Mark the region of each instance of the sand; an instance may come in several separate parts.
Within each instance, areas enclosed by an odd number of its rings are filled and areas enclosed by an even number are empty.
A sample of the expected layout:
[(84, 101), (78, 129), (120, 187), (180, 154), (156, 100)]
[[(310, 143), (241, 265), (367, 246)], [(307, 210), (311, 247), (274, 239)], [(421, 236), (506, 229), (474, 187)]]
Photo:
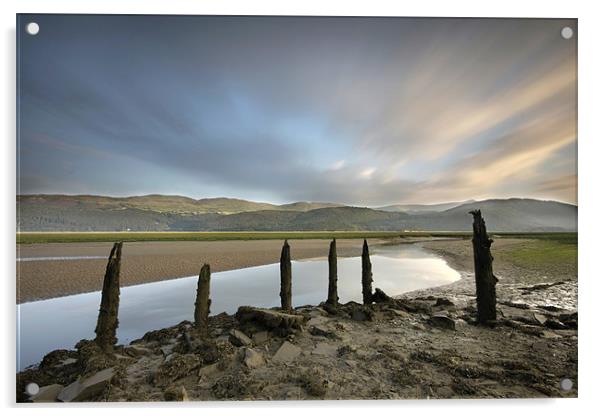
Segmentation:
[[(282, 241), (274, 240), (254, 240), (250, 241), (151, 242), (132, 242), (124, 244), (121, 277), (121, 286), (127, 286), (176, 278), (198, 275), (203, 262), (210, 264), (212, 271), (216, 272), (275, 263), (279, 261)], [(37, 261), (17, 262), (17, 303), (21, 303), (100, 290), (107, 261), (102, 259)], [(53, 243), (47, 244), (17, 245), (17, 256), (21, 258), (75, 256), (109, 256), (112, 243)], [(292, 260), (327, 256), (330, 240), (290, 240)], [(344, 257), (361, 255), (362, 240), (337, 240), (337, 251), (339, 256)], [(369, 240), (370, 245), (383, 244), (384, 240)]]

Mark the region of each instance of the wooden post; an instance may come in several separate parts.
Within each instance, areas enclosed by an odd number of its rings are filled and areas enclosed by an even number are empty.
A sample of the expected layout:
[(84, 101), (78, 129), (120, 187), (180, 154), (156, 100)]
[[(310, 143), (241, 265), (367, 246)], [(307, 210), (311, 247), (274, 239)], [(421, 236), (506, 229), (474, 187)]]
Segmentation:
[(104, 352), (112, 352), (113, 348), (117, 341), (116, 333), (118, 326), (118, 316), (120, 289), (120, 268), (121, 262), (122, 242), (118, 242), (113, 245), (108, 261), (104, 278), (99, 314), (95, 331), (96, 335), (95, 341)]
[(485, 324), (496, 320), (496, 290), (495, 286), (498, 280), (493, 274), (492, 265), (493, 258), (490, 251), (490, 247), (493, 242), (489, 237), (486, 230), (485, 222), (482, 217), (480, 209), (469, 212), (473, 215), (473, 237), (472, 241), (474, 256), (475, 273), (477, 304), (477, 322), (480, 324)]
[(338, 304), (337, 274), (337, 260), (336, 243), (336, 239), (333, 238), (330, 244), (328, 259), (329, 269), (329, 279), (328, 294), (327, 303), (333, 306), (337, 306)]
[(204, 264), (200, 271), (198, 282), (194, 316), (196, 329), (203, 335), (208, 335), (208, 319), (210, 311), (211, 299), (209, 299), (210, 289), (210, 281), (211, 273), (209, 264)]
[(281, 308), (285, 311), (292, 311), (292, 275), (290, 251), (290, 247), (286, 239), (282, 248), (282, 249), (280, 261), (281, 283), (280, 298), (281, 296)]
[(369, 255), (369, 250), (368, 245), (366, 239), (364, 239), (362, 254), (362, 283), (363, 305), (370, 305), (372, 302), (372, 267)]

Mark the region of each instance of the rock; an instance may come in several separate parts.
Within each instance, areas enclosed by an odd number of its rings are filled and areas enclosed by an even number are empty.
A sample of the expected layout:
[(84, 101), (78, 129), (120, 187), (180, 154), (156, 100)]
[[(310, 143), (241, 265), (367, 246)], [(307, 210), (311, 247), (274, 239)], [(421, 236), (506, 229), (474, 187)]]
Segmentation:
[(352, 320), (359, 321), (372, 321), (374, 316), (374, 312), (369, 308), (364, 306), (359, 305), (361, 306), (355, 306), (352, 310), (350, 316)]
[(265, 364), (265, 361), (262, 355), (258, 352), (249, 348), (245, 350), (245, 355), (243, 361), (246, 366), (251, 369), (259, 368)]
[(323, 309), (319, 307), (316, 307), (311, 309), (309, 313), (309, 314), (311, 317), (328, 316), (328, 313)]
[(391, 308), (386, 311), (388, 312), (394, 316), (401, 318), (407, 318), (410, 316), (407, 312), (400, 310)]
[(562, 314), (557, 318), (566, 326), (571, 329), (577, 329), (578, 327), (578, 314), (579, 313), (575, 312), (574, 313)]
[[(151, 355), (152, 353), (153, 352), (149, 349), (138, 345), (131, 345), (124, 348), (124, 353), (131, 357), (138, 357), (142, 356)], [(172, 348), (173, 350), (173, 346), (171, 346)]]
[(303, 315), (296, 315), (267, 309), (257, 308), (246, 306), (240, 306), (235, 316), (242, 325), (248, 322), (254, 322), (268, 329), (274, 329), (278, 328), (283, 329), (301, 329), (306, 319)]
[(338, 347), (334, 345), (331, 345), (325, 342), (320, 342), (322, 343), (318, 343), (312, 352), (312, 354), (317, 355), (335, 357), (338, 355), (337, 350), (338, 352)]
[(39, 389), (38, 393), (31, 397), (29, 400), (34, 403), (40, 403), (55, 402), (57, 401), (57, 397), (62, 390), (63, 390), (64, 386), (59, 384), (53, 384), (51, 385), (44, 386)]
[(431, 316), (429, 320), (428, 319), (429, 324), (435, 327), (443, 328), (444, 329), (455, 330), (455, 321), (447, 316), (442, 314), (438, 314)]
[(109, 384), (115, 373), (114, 368), (109, 368), (99, 372), (88, 378), (78, 380), (67, 386), (58, 394), (57, 399), (63, 402), (75, 402), (88, 400), (98, 395), (104, 391), (105, 387)]
[(309, 329), (310, 334), (317, 336), (325, 337), (327, 338), (334, 339), (338, 339), (338, 336), (331, 330), (327, 327), (320, 325), (314, 325), (316, 326), (311, 326)]
[(395, 300), (394, 299), (387, 295), (384, 291), (377, 287), (372, 295), (372, 301), (376, 303), (385, 303), (392, 302)]
[(154, 380), (155, 386), (165, 386), (180, 378), (187, 376), (195, 369), (199, 367), (201, 363), (199, 356), (195, 354), (191, 354), (179, 355), (161, 364), (155, 374)]
[(198, 372), (198, 376), (204, 378), (210, 377), (217, 374), (221, 371), (220, 368), (220, 363), (215, 363), (213, 364), (207, 365), (200, 368)]
[(244, 346), (248, 346), (252, 344), (252, 340), (241, 331), (234, 329), (233, 328), (230, 332), (229, 337), (230, 342), (234, 345), (238, 347)]
[(54, 367), (62, 366), (66, 365), (63, 363), (70, 358), (77, 356), (77, 352), (73, 351), (65, 350), (55, 350), (45, 355), (41, 362), (39, 366), (42, 369), (46, 369)]
[(164, 357), (168, 357), (172, 353), (175, 346), (174, 344), (169, 344), (171, 345), (165, 345), (160, 347), (160, 350)]
[(252, 340), (255, 345), (262, 344), (268, 341), (269, 339), (269, 333), (266, 331), (261, 331), (252, 335)]
[(279, 363), (289, 363), (295, 360), (299, 356), (301, 352), (301, 348), (292, 344), (288, 341), (284, 341), (283, 343), (274, 356), (273, 355), (272, 361)]
[(184, 386), (169, 386), (164, 392), (163, 397), (165, 401), (190, 401), (186, 390)]
[(543, 326), (545, 323), (547, 318), (543, 315), (538, 313), (533, 313), (532, 316), (534, 323)]
[(319, 317), (313, 317), (306, 323), (309, 327), (313, 326), (327, 324), (325, 323), (329, 322), (329, 319), (321, 316), (317, 316)]
[(445, 306), (455, 306), (454, 302), (453, 302), (446, 298), (437, 298), (437, 300), (434, 306), (436, 307)]
[(567, 326), (566, 326), (561, 322), (557, 319), (553, 318), (550, 318), (545, 321), (545, 325), (547, 328), (561, 330), (563, 329), (567, 329)]

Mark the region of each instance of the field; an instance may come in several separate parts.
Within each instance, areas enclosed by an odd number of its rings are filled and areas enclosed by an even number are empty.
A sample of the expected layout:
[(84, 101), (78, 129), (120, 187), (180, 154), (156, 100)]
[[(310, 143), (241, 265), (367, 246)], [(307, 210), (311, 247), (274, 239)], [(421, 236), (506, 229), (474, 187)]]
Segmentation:
[[(132, 242), (155, 241), (217, 241), (240, 240), (272, 240), (295, 239), (326, 239), (393, 238), (400, 237), (404, 238), (421, 237), (470, 237), (472, 233), (441, 231), (442, 232), (396, 231), (292, 231), (288, 232), (32, 232), (16, 233), (16, 244), (96, 242), (110, 242), (117, 241)], [(556, 241), (577, 242), (577, 233), (494, 233), (494, 237), (531, 238)]]

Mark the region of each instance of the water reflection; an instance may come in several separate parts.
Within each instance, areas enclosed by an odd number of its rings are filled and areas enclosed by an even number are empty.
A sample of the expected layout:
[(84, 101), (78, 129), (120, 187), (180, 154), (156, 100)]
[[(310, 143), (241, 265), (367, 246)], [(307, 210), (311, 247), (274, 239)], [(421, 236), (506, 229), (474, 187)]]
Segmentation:
[[(82, 338), (93, 338), (100, 297), (100, 292), (83, 294), (17, 305), (18, 328), (18, 365), (20, 369), (40, 361), (45, 353), (57, 348), (70, 348)], [(185, 319), (192, 320), (196, 290), (197, 276), (183, 278), (122, 288), (119, 315), (120, 326), (118, 331), (119, 343), (127, 343), (142, 336), (147, 331), (173, 325)], [(413, 245), (383, 246), (375, 248), (371, 257), (374, 276), (374, 288), (378, 287), (392, 295), (453, 282), (460, 278), (460, 274), (448, 266), (445, 261), (432, 255)], [(279, 305), (279, 264), (272, 264), (263, 266), (213, 273), (211, 284), (211, 315), (223, 312), (234, 313), (240, 305), (270, 307)], [(328, 265), (325, 258), (293, 261), (293, 306), (316, 304), (326, 299), (328, 282)], [(353, 300), (361, 302), (361, 257), (348, 258), (338, 258), (338, 285), (340, 302), (344, 303)]]

